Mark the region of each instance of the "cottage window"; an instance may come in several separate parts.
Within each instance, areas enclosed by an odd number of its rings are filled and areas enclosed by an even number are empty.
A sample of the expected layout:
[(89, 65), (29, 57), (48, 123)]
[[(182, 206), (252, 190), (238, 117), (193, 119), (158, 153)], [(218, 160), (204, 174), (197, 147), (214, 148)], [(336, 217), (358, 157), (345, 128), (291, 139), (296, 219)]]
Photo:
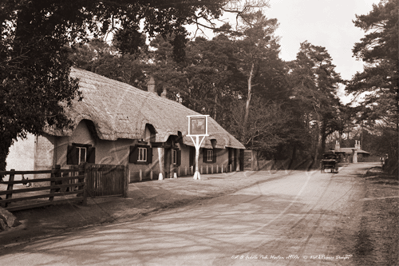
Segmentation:
[(207, 162), (212, 162), (213, 160), (213, 150), (207, 150)]
[(177, 164), (177, 150), (172, 150), (172, 164)]
[(181, 151), (177, 149), (173, 149), (172, 152), (172, 164), (178, 166), (181, 164)]
[(138, 150), (138, 155), (137, 162), (147, 162), (147, 148), (143, 147), (139, 147)]
[(206, 163), (215, 163), (216, 161), (216, 151), (213, 149), (204, 149), (203, 152), (203, 162)]
[(79, 165), (87, 162), (88, 163), (95, 163), (95, 148), (90, 145), (80, 144), (73, 144), (68, 146), (67, 151), (67, 165)]
[(142, 164), (147, 164), (152, 163), (152, 148), (149, 146), (139, 145), (141, 146), (130, 146), (129, 161), (129, 163)]
[(78, 164), (84, 163), (86, 162), (87, 148), (85, 147), (77, 147), (77, 148), (79, 152), (78, 160)]

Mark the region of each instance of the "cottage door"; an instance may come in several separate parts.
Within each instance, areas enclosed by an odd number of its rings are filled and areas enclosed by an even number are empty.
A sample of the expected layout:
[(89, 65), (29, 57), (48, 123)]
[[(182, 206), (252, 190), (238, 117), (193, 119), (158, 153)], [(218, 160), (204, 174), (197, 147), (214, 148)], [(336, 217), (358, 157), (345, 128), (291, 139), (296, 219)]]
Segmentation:
[(189, 165), (191, 168), (192, 166), (194, 170), (195, 168), (195, 152), (196, 152), (194, 147), (189, 146)]
[(235, 171), (237, 170), (238, 158), (238, 152), (240, 152), (236, 149), (233, 149), (234, 158), (233, 161), (233, 165), (232, 170)]
[(235, 159), (235, 150), (231, 148), (228, 148), (228, 171), (234, 171), (236, 166)]
[(170, 178), (171, 172), (171, 168), (172, 160), (171, 155), (172, 157), (172, 149), (170, 148), (165, 148), (164, 161), (164, 166), (165, 178)]

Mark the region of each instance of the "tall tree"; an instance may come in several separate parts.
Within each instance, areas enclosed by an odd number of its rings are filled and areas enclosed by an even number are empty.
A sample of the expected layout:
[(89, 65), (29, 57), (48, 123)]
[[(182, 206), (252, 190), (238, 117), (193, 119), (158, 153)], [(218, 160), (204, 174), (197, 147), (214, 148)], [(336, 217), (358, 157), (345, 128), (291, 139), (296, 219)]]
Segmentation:
[(301, 110), (305, 115), (307, 126), (309, 129), (314, 131), (315, 140), (313, 142), (313, 156), (316, 160), (320, 153), (324, 151), (326, 137), (337, 129), (338, 123), (334, 121), (337, 117), (338, 108), (339, 102), (336, 93), (338, 85), (342, 81), (339, 74), (335, 72), (335, 67), (332, 63), (332, 58), (324, 47), (319, 46), (315, 46), (307, 42), (302, 42), (297, 58), (292, 64), (292, 70), (290, 76), (292, 87), (292, 94), (291, 98), (297, 100)]
[(357, 95), (365, 93), (363, 101), (359, 110), (360, 116), (358, 121), (368, 121), (370, 125), (380, 124), (384, 125), (384, 135), (392, 137), (389, 142), (385, 147), (389, 147), (388, 151), (391, 165), (389, 168), (397, 171), (398, 167), (398, 139), (397, 137), (399, 125), (398, 121), (399, 117), (398, 108), (398, 92), (399, 76), (398, 72), (399, 26), (399, 6), (397, 0), (382, 0), (378, 5), (374, 3), (372, 11), (365, 15), (357, 15), (354, 22), (355, 26), (365, 31), (366, 35), (353, 47), (353, 55), (364, 61), (364, 71), (357, 73), (348, 84), (346, 88), (347, 92)]
[(373, 4), (373, 9), (368, 15), (357, 15), (354, 22), (355, 26), (360, 28), (367, 33), (361, 42), (355, 44), (353, 51), (354, 56), (362, 60), (365, 64), (364, 71), (356, 74), (349, 83), (346, 89), (348, 93), (359, 94), (368, 92), (365, 96), (365, 101), (363, 102), (365, 117), (388, 119), (392, 123), (397, 124), (398, 111), (397, 100), (399, 76), (398, 72), (399, 20), (399, 6), (397, 0), (384, 0), (377, 5)]
[(151, 50), (148, 54), (148, 72), (155, 77), (158, 88), (167, 90), (167, 96), (171, 99), (180, 101), (184, 105), (198, 112), (209, 114), (216, 120), (222, 124), (225, 110), (224, 105), (225, 99), (232, 97), (240, 81), (240, 74), (236, 69), (233, 42), (222, 36), (217, 36), (212, 40), (208, 40), (202, 37), (198, 37), (194, 40), (188, 42), (184, 52), (186, 54), (184, 62), (175, 62), (173, 55), (173, 47), (171, 43), (174, 39), (174, 36), (165, 39), (161, 37), (155, 38), (151, 43)]
[[(277, 58), (279, 51), (278, 39), (273, 35), (278, 25), (276, 19), (269, 19), (260, 11), (255, 12), (247, 12), (241, 15), (241, 23), (238, 28), (240, 30), (230, 35), (237, 49), (235, 55), (238, 60), (237, 68), (246, 79), (246, 90), (243, 89), (243, 96), (246, 100), (244, 116), (242, 122), (242, 131), (238, 137), (242, 142), (246, 142), (247, 136), (247, 130), (249, 118), (251, 101), (254, 93), (254, 88), (259, 85), (256, 80), (261, 77), (262, 69), (261, 64), (272, 58)], [(230, 25), (227, 24), (222, 27), (225, 29), (230, 29)], [(271, 63), (272, 59), (267, 63)]]
[[(70, 126), (72, 122), (64, 115), (64, 107), (70, 105), (73, 99), (80, 96), (78, 89), (78, 81), (69, 78), (71, 62), (65, 47), (79, 43), (86, 43), (90, 37), (103, 36), (111, 32), (116, 32), (117, 47), (124, 53), (136, 52), (143, 43), (141, 38), (135, 38), (144, 33), (154, 36), (158, 34), (165, 35), (176, 32), (180, 37), (182, 33), (182, 25), (196, 23), (202, 19), (209, 22), (222, 14), (226, 0), (196, 0), (188, 2), (179, 0), (164, 1), (152, 0), (125, 0), (105, 1), (95, 0), (91, 1), (71, 0), (67, 1), (59, 0), (2, 0), (0, 4), (0, 135), (1, 142), (0, 151), (0, 170), (5, 169), (5, 160), (14, 139), (25, 136), (28, 132), (41, 135), (45, 126), (54, 126), (61, 127)], [(176, 55), (181, 56), (181, 48), (185, 38), (179, 37), (174, 40)], [(129, 43), (128, 47), (119, 41), (125, 37)], [(143, 30), (138, 31), (138, 25), (143, 25)]]
[(234, 55), (235, 48), (233, 42), (223, 35), (220, 35), (208, 41), (203, 38), (198, 38), (193, 42), (189, 43), (187, 47), (187, 67), (185, 68), (189, 91), (187, 95), (193, 106), (197, 105), (198, 111), (204, 112), (209, 114), (221, 124), (227, 125), (224, 122), (226, 109), (226, 105), (234, 96), (237, 91), (242, 80), (242, 76), (237, 69), (237, 59)]

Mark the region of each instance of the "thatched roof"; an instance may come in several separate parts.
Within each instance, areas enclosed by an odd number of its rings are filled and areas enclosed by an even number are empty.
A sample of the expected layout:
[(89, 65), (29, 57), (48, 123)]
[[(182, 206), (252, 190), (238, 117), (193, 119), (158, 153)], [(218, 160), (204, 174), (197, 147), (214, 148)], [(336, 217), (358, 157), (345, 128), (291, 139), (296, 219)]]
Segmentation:
[[(127, 84), (107, 78), (91, 72), (79, 69), (72, 68), (71, 72), (71, 76), (75, 78), (79, 78), (79, 85), (84, 98), (81, 102), (74, 102), (73, 107), (66, 112), (75, 122), (76, 127), (81, 120), (87, 119), (93, 122), (96, 130), (97, 136), (103, 140), (132, 139), (143, 139), (146, 124), (152, 125), (156, 131), (156, 142), (166, 142), (170, 135), (178, 135), (179, 131), (183, 136), (183, 143), (187, 145), (193, 146), (192, 140), (187, 136), (188, 124), (188, 115), (195, 115), (199, 113), (185, 107), (179, 103), (159, 96), (154, 93), (141, 90)], [(216, 139), (216, 148), (223, 148), (228, 147), (241, 149), (245, 148), (242, 144), (225, 130), (215, 121), (209, 117), (209, 132), (210, 136), (206, 138), (202, 147), (212, 148), (210, 139)], [(59, 136), (71, 136), (72, 130), (57, 131), (55, 130), (48, 130), (48, 134)]]

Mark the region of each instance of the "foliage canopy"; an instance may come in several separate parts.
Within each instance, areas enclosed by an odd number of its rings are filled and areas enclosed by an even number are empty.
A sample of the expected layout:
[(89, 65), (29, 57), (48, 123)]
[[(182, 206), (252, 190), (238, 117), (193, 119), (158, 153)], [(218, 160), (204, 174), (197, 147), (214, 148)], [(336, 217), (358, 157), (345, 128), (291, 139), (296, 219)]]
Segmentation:
[[(175, 33), (176, 37), (174, 43), (175, 47), (179, 47), (185, 42), (183, 25), (193, 23), (202, 18), (208, 21), (221, 15), (226, 0), (193, 0), (189, 5), (186, 1), (176, 0), (165, 1), (155, 0), (126, 0), (104, 1), (94, 0), (90, 1), (72, 0), (67, 1), (59, 0), (2, 0), (0, 4), (0, 135), (1, 142), (0, 151), (0, 169), (5, 169), (5, 158), (14, 139), (25, 136), (29, 132), (35, 134), (42, 134), (44, 126), (68, 127), (72, 122), (64, 114), (64, 107), (69, 106), (73, 99), (81, 96), (78, 90), (78, 81), (69, 77), (71, 61), (66, 47), (87, 43), (90, 38), (98, 36), (103, 36), (114, 30), (116, 36), (115, 40), (116, 46), (124, 53), (131, 53), (136, 51), (143, 45), (142, 38), (138, 38), (145, 32), (151, 36)], [(138, 31), (139, 25), (143, 25), (143, 31)], [(176, 54), (181, 50), (177, 49)]]

